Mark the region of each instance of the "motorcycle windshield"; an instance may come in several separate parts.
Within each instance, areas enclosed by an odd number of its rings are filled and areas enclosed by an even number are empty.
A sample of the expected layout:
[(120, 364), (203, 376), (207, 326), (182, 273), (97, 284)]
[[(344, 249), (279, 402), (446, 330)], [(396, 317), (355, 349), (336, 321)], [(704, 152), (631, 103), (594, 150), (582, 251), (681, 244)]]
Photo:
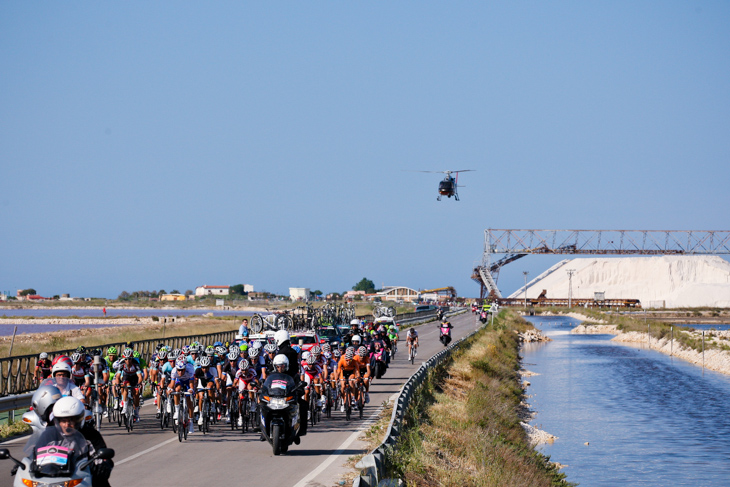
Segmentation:
[(293, 389), (286, 380), (275, 379), (271, 381), (271, 382), (265, 393), (269, 393), (267, 395), (271, 397), (287, 397), (293, 395)]
[(65, 431), (57, 425), (46, 427), (40, 434), (34, 433), (25, 446), (24, 452), (31, 461), (31, 473), (36, 477), (65, 477), (73, 475), (77, 462), (88, 457), (89, 451), (87, 441), (79, 431), (73, 429)]

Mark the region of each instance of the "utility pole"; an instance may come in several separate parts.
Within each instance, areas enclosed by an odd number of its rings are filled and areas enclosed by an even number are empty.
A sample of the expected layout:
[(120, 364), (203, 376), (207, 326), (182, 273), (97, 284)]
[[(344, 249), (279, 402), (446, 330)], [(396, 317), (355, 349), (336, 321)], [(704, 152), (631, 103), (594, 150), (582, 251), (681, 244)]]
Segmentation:
[(572, 308), (572, 277), (575, 272), (576, 272), (575, 269), (568, 269), (567, 272), (569, 276), (569, 309)]
[(527, 307), (526, 295), (527, 285), (527, 277), (529, 274), (529, 272), (527, 271), (523, 271), (524, 279), (525, 283), (524, 290), (524, 305), (526, 309)]

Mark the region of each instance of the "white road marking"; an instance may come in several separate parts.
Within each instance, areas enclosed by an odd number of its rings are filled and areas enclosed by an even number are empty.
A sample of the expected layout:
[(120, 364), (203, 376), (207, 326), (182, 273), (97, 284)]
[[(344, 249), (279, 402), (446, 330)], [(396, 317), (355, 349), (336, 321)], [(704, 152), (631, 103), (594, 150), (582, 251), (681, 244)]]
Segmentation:
[(175, 441), (179, 441), (177, 437), (176, 436), (157, 445), (135, 454), (120, 461), (115, 463), (115, 465), (121, 465), (125, 463), (129, 462), (145, 454), (155, 450), (167, 444), (171, 443)]
[(338, 449), (325, 460), (316, 468), (296, 484), (292, 487), (305, 487), (307, 483), (314, 479), (323, 471), (342, 455), (349, 445), (357, 439), (367, 427), (373, 424), (382, 411), (382, 406), (377, 411), (370, 416), (365, 422), (363, 422), (361, 427), (350, 435), (338, 448)]

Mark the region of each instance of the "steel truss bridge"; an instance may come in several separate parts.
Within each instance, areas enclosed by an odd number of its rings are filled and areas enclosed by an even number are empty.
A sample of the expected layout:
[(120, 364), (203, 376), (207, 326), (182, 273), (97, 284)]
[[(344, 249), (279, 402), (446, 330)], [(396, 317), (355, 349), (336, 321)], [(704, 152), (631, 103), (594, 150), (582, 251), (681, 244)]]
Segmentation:
[[(480, 299), (490, 296), (501, 299), (502, 295), (497, 286), (499, 271), (504, 265), (531, 254), (547, 255), (707, 255), (730, 254), (730, 231), (634, 230), (565, 230), (487, 229), (485, 233), (484, 253), (481, 264), (475, 267), (471, 276), (480, 286)], [(500, 258), (495, 258), (496, 254), (504, 255)]]

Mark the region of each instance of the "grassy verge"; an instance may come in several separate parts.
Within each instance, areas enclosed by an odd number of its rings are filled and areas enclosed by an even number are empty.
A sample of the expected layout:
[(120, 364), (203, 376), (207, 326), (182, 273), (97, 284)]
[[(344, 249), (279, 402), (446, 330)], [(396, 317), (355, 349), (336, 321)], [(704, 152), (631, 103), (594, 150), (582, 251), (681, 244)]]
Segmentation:
[(391, 476), (403, 479), (408, 486), (537, 486), (570, 485), (548, 458), (530, 448), (526, 435), (520, 424), (520, 404), (523, 394), (518, 373), (520, 367), (518, 350), (519, 344), (517, 333), (532, 327), (511, 311), (502, 311), (495, 321), (495, 327), (480, 332), (447, 363), (433, 371), (412, 403), (405, 420), (405, 428), (390, 458), (392, 469)]

